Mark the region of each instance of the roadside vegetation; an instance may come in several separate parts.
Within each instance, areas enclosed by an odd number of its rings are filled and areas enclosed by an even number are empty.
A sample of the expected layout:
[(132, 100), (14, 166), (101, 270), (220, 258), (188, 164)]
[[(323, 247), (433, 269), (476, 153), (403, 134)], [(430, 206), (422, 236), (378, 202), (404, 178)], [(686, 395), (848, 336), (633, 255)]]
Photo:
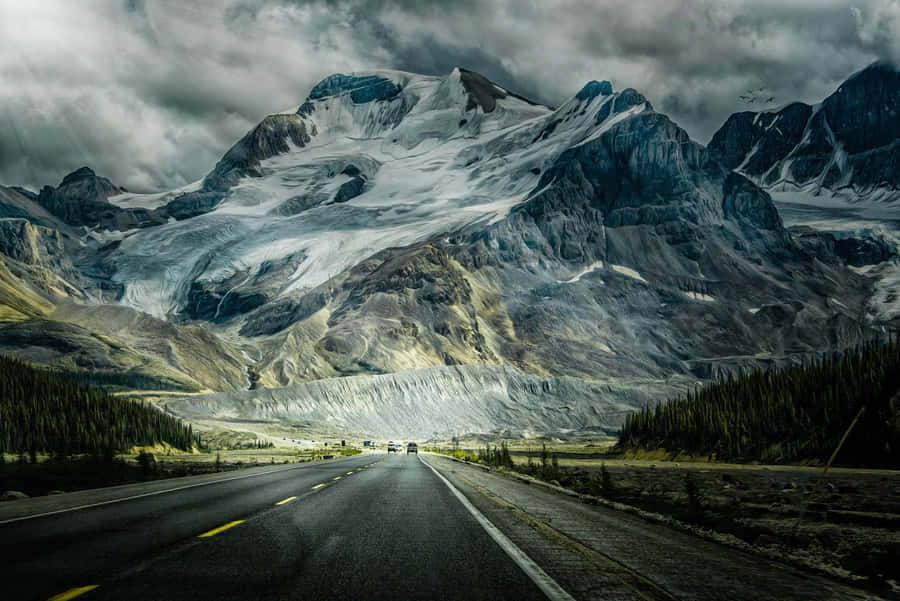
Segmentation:
[(518, 472), (550, 481), (556, 481), (565, 475), (566, 471), (560, 468), (558, 454), (549, 452), (546, 444), (542, 444), (540, 451), (534, 450), (527, 451), (527, 463), (515, 462), (506, 442), (504, 441), (494, 446), (488, 444), (475, 450), (470, 450), (457, 448), (449, 449), (435, 446), (425, 447), (423, 451), (441, 454), (465, 461)]
[(472, 450), (432, 446), (424, 449), (519, 476), (528, 476), (578, 493), (584, 502), (610, 506), (726, 542), (731, 541), (769, 557), (852, 580), (882, 593), (900, 586), (900, 473), (887, 471), (840, 468), (831, 471), (820, 486), (821, 469), (807, 466), (770, 466), (696, 462), (655, 462), (600, 455), (572, 459), (576, 448), (570, 444), (568, 453), (559, 451), (560, 445), (512, 452), (512, 466), (506, 460), (507, 442)]
[(686, 395), (630, 415), (619, 433), (618, 451), (633, 452), (662, 450), (675, 456), (681, 454), (734, 462), (756, 461), (767, 463), (826, 463), (848, 429), (858, 419), (836, 458), (836, 465), (900, 469), (900, 341), (874, 341), (798, 366), (726, 377)]

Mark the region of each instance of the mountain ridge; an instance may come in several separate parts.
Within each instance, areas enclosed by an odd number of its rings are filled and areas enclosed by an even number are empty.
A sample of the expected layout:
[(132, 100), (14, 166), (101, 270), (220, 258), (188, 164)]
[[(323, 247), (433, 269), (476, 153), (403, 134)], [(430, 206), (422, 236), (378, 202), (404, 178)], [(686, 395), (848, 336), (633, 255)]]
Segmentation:
[(894, 203), (900, 196), (900, 142), (900, 70), (886, 62), (876, 62), (855, 73), (818, 105), (795, 102), (775, 111), (733, 113), (713, 136), (708, 148), (722, 164), (747, 176), (767, 189), (808, 191), (815, 195), (828, 192), (835, 196), (845, 195), (849, 201), (868, 199), (881, 203)]
[[(608, 81), (590, 81), (558, 108), (537, 105), (461, 68), (444, 78), (390, 71), (330, 76), (315, 86), (296, 110), (268, 116), (233, 146), (201, 182), (168, 193), (142, 195), (104, 188), (93, 173), (82, 172), (55, 190), (91, 180), (98, 188), (110, 212), (86, 224), (84, 215), (60, 212), (77, 227), (66, 234), (86, 301), (65, 303), (53, 315), (109, 333), (190, 377), (190, 369), (202, 369), (204, 384), (227, 372), (228, 388), (250, 387), (249, 396), (273, 389), (355, 375), (366, 378), (424, 369), (511, 369), (525, 376), (580, 379), (598, 411), (617, 402), (636, 409), (652, 397), (623, 390), (680, 390), (731, 369), (784, 362), (866, 338), (874, 326), (861, 317), (873, 284), (846, 266), (834, 244), (795, 236), (786, 229), (768, 193), (718, 161), (719, 150), (702, 147), (633, 88), (616, 92)], [(162, 348), (129, 338), (124, 323), (172, 324), (159, 330), (174, 341), (186, 327), (209, 333), (187, 345), (205, 355), (200, 364), (165, 357)], [(416, 424), (425, 433), (440, 413), (432, 410)], [(221, 356), (228, 367), (217, 372), (206, 367), (210, 356)], [(95, 317), (109, 303), (117, 307), (106, 324)], [(19, 340), (27, 340), (28, 322), (16, 325)], [(503, 405), (501, 398), (484, 393), (485, 402)]]

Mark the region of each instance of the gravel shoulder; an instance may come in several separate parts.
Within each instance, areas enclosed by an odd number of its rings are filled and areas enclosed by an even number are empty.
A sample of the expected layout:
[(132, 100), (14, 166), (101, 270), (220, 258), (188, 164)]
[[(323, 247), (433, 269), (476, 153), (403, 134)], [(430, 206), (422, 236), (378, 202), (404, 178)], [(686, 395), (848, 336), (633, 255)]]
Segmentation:
[[(429, 453), (423, 457), (442, 472), (480, 509), (528, 554), (545, 558), (550, 563), (541, 563), (543, 568), (579, 599), (624, 598), (697, 599), (778, 599), (787, 601), (805, 599), (831, 600), (889, 598), (812, 573), (791, 567), (611, 508), (586, 504), (580, 500), (540, 485)], [(565, 553), (553, 552), (553, 548), (562, 549)]]

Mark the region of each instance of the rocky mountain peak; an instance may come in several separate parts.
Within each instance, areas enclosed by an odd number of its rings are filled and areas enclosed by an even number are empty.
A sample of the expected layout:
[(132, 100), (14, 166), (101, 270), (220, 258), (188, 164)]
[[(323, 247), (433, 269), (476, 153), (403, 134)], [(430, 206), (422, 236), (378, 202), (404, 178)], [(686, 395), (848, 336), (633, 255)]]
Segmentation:
[(291, 144), (300, 149), (310, 142), (310, 134), (315, 135), (315, 127), (308, 129), (306, 123), (300, 115), (274, 114), (266, 117), (227, 152), (205, 180), (204, 185), (206, 189), (223, 190), (233, 185), (242, 177), (249, 175), (258, 176), (257, 168), (262, 160), (290, 151)]
[(59, 186), (64, 186), (79, 180), (96, 177), (96, 173), (88, 166), (83, 166), (66, 175)]
[(94, 227), (98, 226), (122, 230), (137, 227), (143, 224), (160, 222), (160, 218), (151, 217), (148, 211), (140, 210), (134, 211), (124, 210), (110, 203), (109, 198), (128, 191), (124, 188), (117, 186), (107, 178), (96, 175), (93, 169), (84, 166), (65, 176), (58, 187), (44, 186), (41, 190), (36, 201), (48, 211), (69, 225)]
[(349, 75), (341, 74), (333, 74), (323, 80), (313, 87), (308, 96), (308, 100), (315, 100), (347, 93), (353, 103), (360, 104), (380, 100), (388, 100), (399, 94), (401, 87), (390, 79), (374, 74)]
[(900, 71), (888, 63), (877, 62), (851, 76), (820, 104), (812, 106), (797, 101), (775, 111), (753, 112), (747, 111), (731, 115), (710, 141), (709, 150), (713, 157), (728, 168), (735, 169), (766, 188), (801, 190), (818, 194), (825, 190), (857, 200), (872, 196), (881, 202), (900, 199), (900, 171), (896, 167), (900, 159)]
[(82, 166), (64, 177), (57, 189), (62, 189), (68, 187), (83, 186), (87, 186), (96, 192), (96, 199), (104, 201), (110, 196), (116, 195), (126, 191), (126, 189), (116, 185), (107, 178), (97, 175), (94, 170), (87, 166)]
[(613, 88), (611, 83), (605, 80), (600, 82), (593, 80), (586, 84), (576, 95), (576, 99), (583, 100), (600, 96), (607, 96), (613, 94)]
[(838, 141), (846, 152), (853, 154), (892, 143), (900, 137), (900, 71), (889, 63), (877, 62), (848, 78), (836, 91), (823, 102), (823, 109), (829, 125)]
[(480, 106), (485, 113), (491, 113), (495, 108), (497, 99), (507, 98), (508, 94), (505, 90), (494, 84), (485, 77), (478, 73), (460, 68), (458, 69), (460, 81), (468, 94), (468, 101), (466, 107), (467, 111)]

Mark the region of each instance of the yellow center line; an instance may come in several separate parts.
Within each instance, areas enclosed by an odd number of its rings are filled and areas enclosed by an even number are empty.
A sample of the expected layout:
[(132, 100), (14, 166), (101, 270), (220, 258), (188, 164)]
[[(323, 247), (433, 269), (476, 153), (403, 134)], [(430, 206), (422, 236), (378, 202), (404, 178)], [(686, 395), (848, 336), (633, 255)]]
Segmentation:
[(294, 496), (290, 497), (276, 503), (276, 505), (283, 505), (288, 503), (296, 499), (298, 497)]
[(351, 472), (347, 472), (346, 475), (350, 475), (354, 473), (353, 471), (349, 471)]
[(312, 487), (313, 490), (318, 489), (325, 486), (327, 485), (325, 483), (321, 483)]
[(337, 476), (333, 478), (334, 481), (339, 480), (343, 477), (341, 476)]
[(244, 520), (237, 520), (224, 525), (199, 535), (200, 538), (213, 536), (221, 532), (231, 528), (239, 524), (244, 522)]
[(81, 587), (74, 588), (54, 596), (47, 601), (67, 601), (97, 588), (100, 585), (90, 585)]

